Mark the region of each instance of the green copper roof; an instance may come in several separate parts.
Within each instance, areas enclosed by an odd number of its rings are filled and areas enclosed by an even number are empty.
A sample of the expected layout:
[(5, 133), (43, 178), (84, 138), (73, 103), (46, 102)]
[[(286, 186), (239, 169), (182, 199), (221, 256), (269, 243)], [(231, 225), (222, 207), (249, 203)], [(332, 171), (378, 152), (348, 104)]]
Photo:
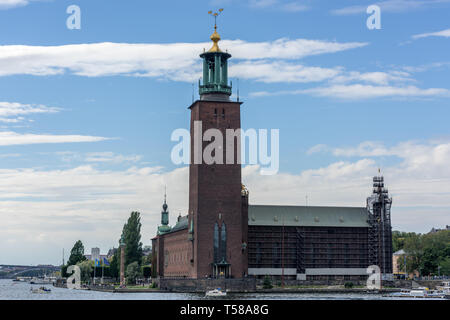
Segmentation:
[(170, 231), (171, 232), (175, 232), (180, 230), (187, 229), (188, 227), (188, 216), (186, 215), (187, 216), (180, 217), (176, 224), (174, 225)]
[(160, 225), (162, 226), (158, 226), (158, 234), (162, 234), (167, 233), (171, 231), (171, 227), (167, 225)]
[(329, 207), (307, 206), (287, 206), (265, 205), (249, 205), (248, 214), (248, 225), (275, 226), (293, 226), (348, 227), (368, 227), (367, 218), (368, 214), (365, 207)]

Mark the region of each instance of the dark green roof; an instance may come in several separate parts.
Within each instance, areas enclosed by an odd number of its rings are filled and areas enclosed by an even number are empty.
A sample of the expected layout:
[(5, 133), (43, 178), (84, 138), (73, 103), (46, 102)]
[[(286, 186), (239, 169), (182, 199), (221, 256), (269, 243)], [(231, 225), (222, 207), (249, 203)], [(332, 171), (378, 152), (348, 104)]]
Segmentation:
[(326, 226), (333, 227), (368, 227), (368, 213), (366, 207), (333, 207), (311, 206), (288, 206), (266, 205), (249, 205), (248, 218), (248, 225), (275, 226), (280, 226), (284, 224), (286, 226), (318, 226), (322, 227)]
[(188, 216), (186, 215), (187, 216), (180, 217), (176, 224), (171, 228), (170, 232), (175, 232), (183, 229), (187, 229), (188, 227)]

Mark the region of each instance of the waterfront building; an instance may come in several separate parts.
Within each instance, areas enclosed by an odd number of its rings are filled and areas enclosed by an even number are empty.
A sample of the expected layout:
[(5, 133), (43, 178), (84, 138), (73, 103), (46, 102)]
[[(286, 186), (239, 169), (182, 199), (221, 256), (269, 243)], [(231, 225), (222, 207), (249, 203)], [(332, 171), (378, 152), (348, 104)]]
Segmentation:
[[(242, 102), (230, 100), (232, 88), (228, 80), (228, 60), (232, 55), (219, 49), (220, 38), (216, 26), (211, 38), (213, 46), (199, 56), (203, 59), (203, 81), (199, 86), (200, 99), (192, 103), (189, 108), (191, 116), (191, 162), (189, 170), (189, 209), (186, 215), (179, 216), (174, 226), (169, 225), (168, 205), (165, 196), (161, 218), (161, 224), (157, 230), (157, 235), (152, 239), (154, 276), (166, 278), (186, 278), (190, 279), (263, 277), (267, 275), (300, 280), (359, 280), (368, 278), (367, 267), (371, 265), (379, 266), (385, 280), (392, 279), (392, 250), (390, 213), (392, 201), (384, 184), (384, 178), (379, 174), (373, 178), (373, 189), (364, 206), (356, 207), (249, 205), (249, 192), (241, 181), (241, 166), (237, 160), (237, 142), (233, 144), (234, 164), (210, 164), (194, 161), (198, 155), (202, 156), (206, 143), (195, 149), (195, 122), (202, 121), (201, 136), (207, 129), (219, 129), (224, 136), (227, 129), (241, 129), (240, 109)], [(228, 143), (223, 149), (223, 160), (227, 152)]]
[(87, 254), (83, 255), (85, 256), (87, 260), (95, 261), (96, 260), (103, 261), (103, 258), (108, 258), (108, 254), (100, 254), (100, 248), (96, 247), (92, 248), (91, 249), (91, 254)]

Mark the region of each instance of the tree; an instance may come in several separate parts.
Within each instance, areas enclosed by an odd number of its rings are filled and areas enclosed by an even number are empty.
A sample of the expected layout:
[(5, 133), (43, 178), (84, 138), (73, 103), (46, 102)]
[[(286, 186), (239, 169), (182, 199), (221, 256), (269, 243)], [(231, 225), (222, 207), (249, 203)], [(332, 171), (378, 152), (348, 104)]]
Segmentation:
[(392, 234), (392, 240), (393, 248), (393, 252), (395, 252), (402, 249), (405, 249), (405, 242), (406, 242), (408, 238), (416, 236), (416, 234), (411, 232), (405, 232), (397, 231), (393, 231)]
[(417, 269), (421, 275), (437, 275), (439, 271), (437, 267), (441, 267), (441, 274), (445, 274), (442, 269), (445, 269), (447, 261), (450, 257), (450, 230), (440, 230), (442, 231), (420, 235), (422, 234), (409, 233), (404, 242), (404, 249), (407, 255), (407, 266), (408, 272), (412, 272)]
[(449, 256), (442, 261), (439, 266), (441, 267), (440, 271), (440, 275), (450, 275), (450, 256)]
[(140, 242), (141, 236), (140, 230), (141, 230), (140, 216), (140, 212), (132, 212), (127, 222), (123, 227), (122, 236), (124, 240), (125, 244), (125, 265), (127, 266), (132, 263), (136, 261), (139, 266), (141, 262), (142, 252), (142, 243)]
[(267, 274), (264, 279), (263, 286), (264, 289), (271, 289), (273, 287), (271, 279)]
[(79, 262), (77, 265), (79, 266), (81, 275), (81, 281), (85, 282), (89, 282), (91, 278), (91, 274), (93, 270), (93, 262), (89, 260), (87, 260), (85, 261)]
[(152, 254), (148, 254), (150, 255), (144, 256), (146, 255), (142, 256), (142, 260), (141, 265), (151, 265), (152, 261)]
[(147, 279), (147, 278), (151, 277), (151, 267), (147, 265), (141, 267), (141, 272), (143, 276), (143, 277)]
[(111, 260), (110, 265), (110, 273), (111, 277), (118, 278), (119, 278), (120, 267), (119, 254), (120, 254), (118, 250), (117, 249)]
[(84, 247), (80, 239), (74, 245), (72, 249), (71, 248), (71, 253), (69, 259), (67, 263), (68, 266), (78, 264), (78, 263), (86, 260), (86, 258), (84, 255)]
[(136, 279), (141, 275), (139, 263), (136, 261), (134, 262), (133, 262), (127, 266), (125, 276), (126, 276), (127, 284), (132, 285), (136, 284)]
[(422, 262), (423, 250), (424, 250), (422, 236), (414, 233), (409, 237), (405, 240), (404, 250), (408, 256), (407, 267), (409, 271), (420, 270)]

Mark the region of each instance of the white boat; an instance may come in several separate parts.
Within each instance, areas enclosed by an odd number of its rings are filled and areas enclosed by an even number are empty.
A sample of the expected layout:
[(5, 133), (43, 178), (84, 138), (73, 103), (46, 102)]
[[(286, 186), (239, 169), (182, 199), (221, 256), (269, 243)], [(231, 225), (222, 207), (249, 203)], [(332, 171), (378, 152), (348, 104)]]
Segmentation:
[(412, 289), (410, 292), (410, 296), (415, 297), (427, 297), (428, 295), (428, 290), (430, 289), (423, 287), (418, 287), (420, 288)]
[(52, 277), (48, 277), (46, 276), (43, 278), (33, 277), (30, 281), (29, 283), (32, 284), (54, 284), (52, 283), (56, 282), (56, 278)]
[(391, 297), (418, 298), (440, 298), (443, 296), (441, 295), (435, 294), (431, 292), (429, 292), (429, 289), (425, 287), (420, 287), (418, 288), (413, 289), (409, 290), (407, 289), (403, 289), (399, 292), (397, 292), (387, 295), (387, 296)]
[(51, 289), (49, 289), (45, 287), (41, 287), (37, 288), (32, 288), (29, 290), (33, 293), (42, 294), (46, 294), (51, 293)]
[(219, 296), (225, 296), (228, 294), (220, 289), (222, 288), (215, 288), (217, 289), (210, 290), (206, 292), (206, 296), (216, 297)]
[(444, 281), (441, 286), (437, 286), (436, 289), (443, 292), (447, 294), (450, 294), (450, 281)]

